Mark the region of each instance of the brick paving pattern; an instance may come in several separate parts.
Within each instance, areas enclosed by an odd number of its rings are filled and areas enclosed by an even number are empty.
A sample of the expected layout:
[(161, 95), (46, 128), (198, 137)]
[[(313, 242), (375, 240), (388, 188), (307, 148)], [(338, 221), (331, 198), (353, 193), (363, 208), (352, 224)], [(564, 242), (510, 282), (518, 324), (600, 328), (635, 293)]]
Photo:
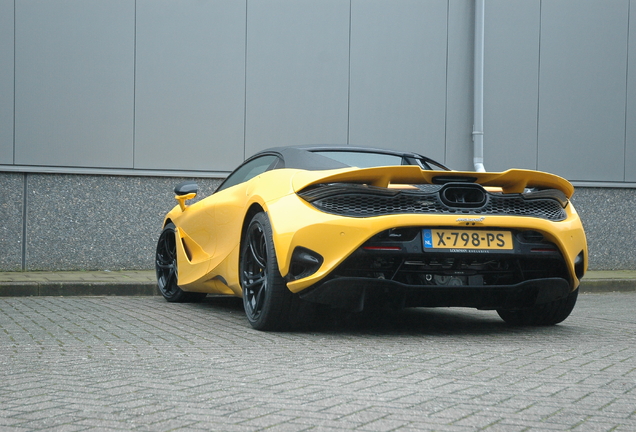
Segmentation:
[(416, 309), (371, 320), (344, 318), (300, 332), (266, 333), (251, 330), (245, 318), (239, 300), (212, 298), (201, 304), (172, 305), (157, 297), (0, 297), (0, 431), (184, 430), (201, 431), (390, 431), (394, 430), (485, 431), (636, 431), (636, 292), (582, 294), (572, 316), (561, 325), (543, 328), (510, 328), (495, 313), (462, 309)]

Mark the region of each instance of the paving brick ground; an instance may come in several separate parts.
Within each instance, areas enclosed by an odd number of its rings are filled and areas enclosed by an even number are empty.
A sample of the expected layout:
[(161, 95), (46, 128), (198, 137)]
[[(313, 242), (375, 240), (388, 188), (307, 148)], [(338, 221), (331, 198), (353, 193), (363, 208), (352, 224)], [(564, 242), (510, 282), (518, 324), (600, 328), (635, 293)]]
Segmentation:
[(495, 313), (463, 309), (418, 309), (370, 321), (342, 318), (303, 332), (265, 333), (250, 329), (238, 300), (210, 298), (201, 304), (171, 305), (159, 297), (0, 297), (0, 431), (186, 430), (201, 431), (388, 431), (392, 430), (489, 431), (636, 431), (636, 292), (582, 294), (572, 316), (561, 325), (543, 328), (510, 328)]

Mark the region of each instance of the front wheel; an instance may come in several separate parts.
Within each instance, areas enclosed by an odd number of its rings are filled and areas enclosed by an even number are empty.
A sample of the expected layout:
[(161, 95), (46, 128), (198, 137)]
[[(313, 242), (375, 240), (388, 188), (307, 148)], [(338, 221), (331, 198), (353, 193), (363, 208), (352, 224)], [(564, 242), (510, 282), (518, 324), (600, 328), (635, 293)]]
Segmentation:
[(257, 213), (250, 222), (241, 245), (240, 266), (240, 279), (242, 290), (244, 308), (248, 320), (252, 327), (258, 330), (281, 330), (289, 326), (290, 310), (293, 299), (293, 295), (288, 289), (284, 280), (279, 271), (273, 242), (271, 225), (266, 213)]
[(565, 320), (571, 313), (576, 303), (578, 295), (579, 289), (576, 289), (567, 296), (561, 299), (544, 304), (536, 305), (532, 307), (528, 308), (513, 310), (496, 310), (500, 317), (508, 324), (518, 326), (544, 326), (557, 324)]
[(157, 285), (159, 290), (165, 299), (169, 302), (194, 302), (202, 300), (207, 295), (204, 293), (195, 293), (185, 292), (178, 286), (177, 273), (176, 238), (176, 230), (174, 224), (168, 223), (162, 231), (157, 244), (155, 264), (157, 279)]

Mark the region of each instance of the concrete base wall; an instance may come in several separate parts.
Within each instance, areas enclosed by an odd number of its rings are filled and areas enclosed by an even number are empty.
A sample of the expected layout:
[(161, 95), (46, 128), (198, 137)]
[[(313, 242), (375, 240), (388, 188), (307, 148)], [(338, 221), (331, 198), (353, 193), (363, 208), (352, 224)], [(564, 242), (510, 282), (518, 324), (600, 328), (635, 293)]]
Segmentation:
[(636, 269), (636, 211), (636, 190), (625, 188), (586, 188), (578, 187), (575, 192), (572, 201), (580, 215), (586, 232), (590, 257), (589, 270), (631, 270)]
[(0, 270), (9, 271), (16, 271), (22, 269), (22, 265), (24, 205), (24, 174), (0, 173)]
[[(137, 177), (87, 175), (0, 173), (0, 271), (71, 270), (133, 270), (154, 268), (154, 249), (165, 213), (175, 205), (173, 188), (183, 178)], [(573, 201), (582, 218), (588, 238), (591, 270), (623, 270), (636, 269), (636, 195), (634, 189), (577, 188)], [(199, 198), (209, 196), (222, 180), (215, 179), (195, 179), (199, 185)]]
[[(176, 184), (187, 179), (175, 178), (43, 174), (16, 174), (0, 173), (0, 217), (3, 222), (0, 226), (0, 270), (6, 271), (21, 270), (92, 270), (153, 269), (155, 246), (165, 214), (175, 205), (173, 189)], [(221, 181), (216, 179), (195, 179), (199, 185), (199, 198), (210, 195)]]

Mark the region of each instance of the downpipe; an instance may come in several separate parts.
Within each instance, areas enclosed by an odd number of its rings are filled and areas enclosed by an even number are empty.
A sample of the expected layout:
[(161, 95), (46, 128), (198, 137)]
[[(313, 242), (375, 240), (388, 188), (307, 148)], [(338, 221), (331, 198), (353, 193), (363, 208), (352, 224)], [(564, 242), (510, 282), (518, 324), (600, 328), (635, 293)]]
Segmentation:
[(483, 121), (484, 101), (484, 38), (485, 16), (485, 0), (475, 0), (475, 29), (474, 52), (474, 119), (472, 136), (473, 142), (473, 158), (474, 170), (478, 172), (485, 172), (483, 152), (484, 120)]

